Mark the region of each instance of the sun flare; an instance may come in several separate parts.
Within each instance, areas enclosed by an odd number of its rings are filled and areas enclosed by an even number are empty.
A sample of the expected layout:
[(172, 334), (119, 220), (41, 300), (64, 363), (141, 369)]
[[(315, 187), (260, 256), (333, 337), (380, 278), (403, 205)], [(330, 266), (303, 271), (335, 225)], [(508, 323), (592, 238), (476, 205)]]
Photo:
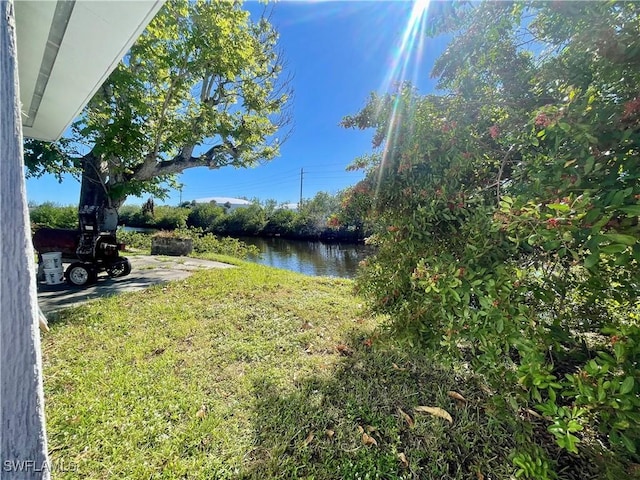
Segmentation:
[[(420, 71), (419, 67), (424, 51), (424, 43), (426, 35), (425, 28), (430, 0), (415, 0), (410, 13), (399, 45), (395, 52), (391, 66), (384, 80), (381, 91), (388, 92), (394, 90), (396, 86), (408, 81), (415, 85), (417, 81), (417, 76)], [(389, 151), (394, 147), (396, 128), (400, 121), (398, 112), (394, 106), (388, 126), (383, 154), (379, 171), (380, 177), (384, 169)]]
[[(394, 53), (391, 67), (385, 78), (382, 91), (389, 91), (396, 83), (411, 80), (415, 83), (417, 73), (419, 69), (416, 68), (419, 64), (423, 55), (425, 35), (425, 26), (430, 0), (416, 0), (414, 3), (410, 13), (400, 42)], [(413, 72), (412, 78), (408, 78), (410, 70)]]

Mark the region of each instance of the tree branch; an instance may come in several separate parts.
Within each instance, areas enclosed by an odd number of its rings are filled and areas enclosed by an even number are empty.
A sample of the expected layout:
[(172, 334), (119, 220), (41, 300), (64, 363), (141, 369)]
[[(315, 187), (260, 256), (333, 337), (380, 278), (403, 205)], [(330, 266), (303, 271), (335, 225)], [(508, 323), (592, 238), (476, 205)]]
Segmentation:
[(185, 146), (180, 153), (175, 156), (171, 159), (157, 162), (152, 166), (144, 164), (130, 178), (141, 181), (152, 179), (157, 176), (164, 175), (178, 174), (187, 169), (197, 167), (205, 166), (212, 169), (216, 169), (235, 164), (239, 162), (239, 152), (237, 148), (229, 143), (224, 144), (219, 144), (212, 147), (200, 156), (191, 156), (187, 157), (183, 156), (183, 152), (190, 149), (192, 151), (195, 146)]
[(514, 150), (515, 144), (509, 148), (502, 161), (499, 169), (498, 176), (496, 182), (496, 196), (498, 205), (500, 201), (500, 195), (501, 179), (503, 172), (505, 166), (511, 154)]

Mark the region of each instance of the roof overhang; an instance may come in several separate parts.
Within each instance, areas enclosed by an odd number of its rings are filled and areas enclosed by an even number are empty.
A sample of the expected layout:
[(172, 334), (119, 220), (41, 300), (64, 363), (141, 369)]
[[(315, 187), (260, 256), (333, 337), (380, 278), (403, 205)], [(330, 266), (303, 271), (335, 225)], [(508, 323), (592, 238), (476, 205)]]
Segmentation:
[(125, 1), (120, 0), (78, 1), (69, 0), (45, 1), (17, 0), (15, 6), (18, 64), (24, 136), (47, 141), (57, 140), (89, 101), (163, 4), (165, 0), (147, 0)]

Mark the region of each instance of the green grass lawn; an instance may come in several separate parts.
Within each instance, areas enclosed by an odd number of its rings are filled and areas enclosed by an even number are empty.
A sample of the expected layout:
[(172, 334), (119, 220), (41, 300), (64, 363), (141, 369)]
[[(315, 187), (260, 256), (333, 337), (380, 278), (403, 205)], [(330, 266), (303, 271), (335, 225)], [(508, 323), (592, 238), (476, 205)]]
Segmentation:
[[(347, 280), (310, 277), (238, 261), (235, 269), (199, 271), (187, 280), (100, 300), (62, 312), (51, 321), (51, 331), (43, 336), (46, 408), (51, 459), (67, 471), (55, 472), (53, 478), (112, 479), (190, 478), (197, 479), (251, 478), (366, 479), (382, 478), (467, 479), (504, 479), (516, 473), (510, 456), (515, 449), (529, 449), (534, 420), (515, 415), (512, 421), (497, 420), (491, 415), (492, 401), (497, 395), (461, 368), (454, 370), (440, 367), (437, 361), (407, 347), (399, 348), (378, 329), (381, 319), (368, 315)], [(604, 457), (579, 458), (557, 451), (550, 441), (548, 451), (566, 478), (598, 478)], [(451, 413), (452, 421), (413, 410), (418, 406), (439, 407)], [(466, 403), (452, 399), (449, 390), (465, 396)]]

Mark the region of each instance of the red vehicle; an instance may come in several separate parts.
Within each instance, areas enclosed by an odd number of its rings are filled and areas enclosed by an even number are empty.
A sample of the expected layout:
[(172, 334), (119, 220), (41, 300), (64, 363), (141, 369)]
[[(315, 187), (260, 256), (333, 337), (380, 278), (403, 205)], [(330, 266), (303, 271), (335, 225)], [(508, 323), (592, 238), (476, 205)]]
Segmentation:
[(95, 282), (99, 273), (105, 271), (111, 277), (120, 277), (128, 275), (131, 271), (131, 264), (127, 258), (119, 255), (124, 248), (124, 244), (117, 242), (115, 231), (117, 224), (117, 212), (113, 209), (103, 209), (92, 206), (85, 206), (79, 211), (80, 230), (44, 228), (37, 230), (33, 238), (33, 245), (38, 254), (39, 267), (38, 272), (38, 278), (42, 280), (44, 273), (42, 254), (52, 252), (61, 252), (63, 261), (72, 262), (65, 271), (64, 276), (67, 282), (75, 286), (85, 286)]

